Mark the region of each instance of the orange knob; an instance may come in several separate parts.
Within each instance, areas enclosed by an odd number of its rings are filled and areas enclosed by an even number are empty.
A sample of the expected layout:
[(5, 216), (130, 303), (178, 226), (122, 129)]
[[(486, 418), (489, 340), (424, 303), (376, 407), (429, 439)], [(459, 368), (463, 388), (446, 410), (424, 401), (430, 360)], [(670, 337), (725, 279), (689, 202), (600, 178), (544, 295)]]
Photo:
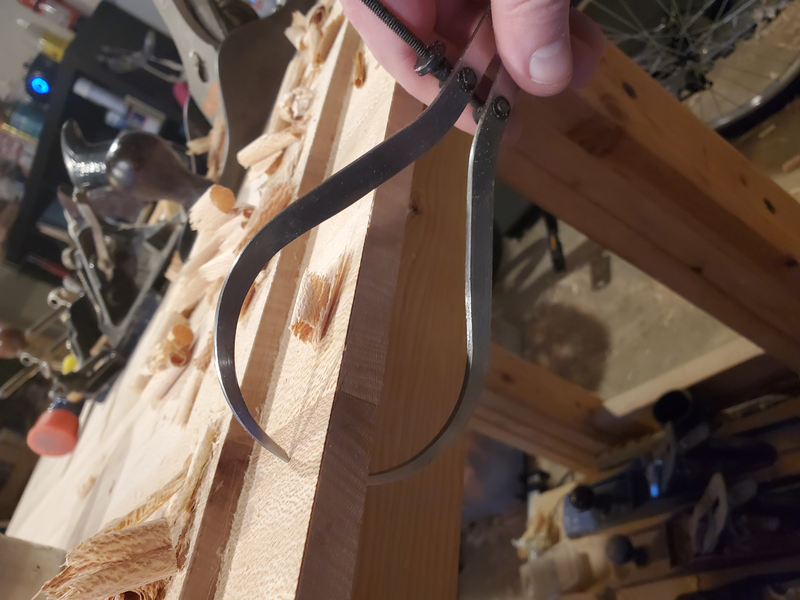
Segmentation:
[(27, 444), (32, 451), (41, 456), (58, 456), (66, 454), (72, 451), (77, 443), (79, 426), (78, 416), (70, 411), (56, 408), (48, 410), (42, 414), (27, 435)]

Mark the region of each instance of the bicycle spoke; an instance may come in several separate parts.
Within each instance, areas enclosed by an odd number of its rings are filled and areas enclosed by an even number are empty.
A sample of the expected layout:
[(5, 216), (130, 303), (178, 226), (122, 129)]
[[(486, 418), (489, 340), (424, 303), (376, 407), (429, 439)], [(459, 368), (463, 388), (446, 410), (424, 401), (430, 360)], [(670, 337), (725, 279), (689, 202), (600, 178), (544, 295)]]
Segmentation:
[(769, 81), (773, 81), (775, 79), (769, 76), (753, 71), (751, 71), (728, 65), (722, 64), (716, 64), (713, 68), (718, 68), (732, 70), (747, 74), (754, 76), (760, 77)]

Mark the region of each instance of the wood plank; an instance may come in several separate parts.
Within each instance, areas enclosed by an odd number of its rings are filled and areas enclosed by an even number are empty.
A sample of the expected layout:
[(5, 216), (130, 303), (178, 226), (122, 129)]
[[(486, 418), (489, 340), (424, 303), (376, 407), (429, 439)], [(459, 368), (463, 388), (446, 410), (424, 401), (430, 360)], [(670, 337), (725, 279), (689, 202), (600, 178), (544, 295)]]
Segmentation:
[[(379, 406), (370, 470), (384, 470), (411, 457), (433, 438), (451, 412), (461, 386), (466, 359), (463, 291), (467, 169), (471, 139), (454, 130), (415, 166), (395, 304), (392, 311), (389, 347), (383, 394)], [(368, 489), (353, 599), (456, 598), (463, 468), (462, 448), (456, 443), (424, 471), (404, 481)]]
[(499, 164), (499, 175), (522, 194), (667, 285), (795, 369), (800, 369), (800, 318), (797, 301), (800, 286), (800, 205), (759, 172), (726, 142), (707, 129), (619, 51), (609, 44), (597, 75), (584, 91), (570, 91), (551, 99), (522, 98), (519, 104), (523, 131), (519, 143), (505, 151)]
[[(214, 598), (223, 557), (218, 549), (227, 545), (235, 514), (233, 509), (238, 503), (254, 444), (253, 440), (229, 413), (227, 417), (227, 427), (213, 474), (208, 496), (203, 505), (196, 535), (193, 540), (189, 563), (179, 596), (183, 599)], [(281, 340), (288, 326), (298, 278), (309, 239), (308, 235), (295, 241), (271, 261), (271, 275), (265, 286), (262, 299), (257, 299), (258, 322), (241, 383), (242, 394), (256, 415), (261, 411), (279, 356)], [(317, 80), (317, 93), (310, 111), (311, 117), (306, 127), (306, 142), (296, 170), (297, 194), (301, 195), (311, 190), (324, 179), (345, 100), (354, 57), (361, 40), (352, 28), (344, 28), (331, 50), (331, 57)], [(288, 70), (284, 87), (292, 87), (293, 70), (302, 64), (297, 57)], [(274, 115), (267, 129), (272, 131), (278, 126), (279, 120)], [(212, 376), (204, 384), (218, 389), (217, 378)]]
[(583, 472), (596, 471), (596, 458), (612, 446), (647, 433), (653, 429), (638, 422), (616, 418), (606, 410), (601, 399), (577, 385), (561, 378), (544, 367), (524, 359), (494, 343), (491, 348), (490, 365), (481, 402), (470, 424), (472, 429), (534, 455), (541, 456)]
[[(408, 170), (390, 182), (379, 203), (375, 192), (322, 225), (312, 236), (304, 265), (307, 270), (320, 273), (345, 254), (351, 256), (333, 320), (319, 347), (305, 344), (285, 331), (266, 402), (269, 407), (268, 431), (291, 456), (288, 464), (257, 448), (245, 478), (217, 592), (217, 598), (246, 598), (256, 590), (264, 596), (290, 598), (350, 598), (364, 500), (374, 409), (381, 388), (390, 309), (396, 283), (391, 273), (397, 274), (412, 173)], [(393, 80), (367, 55), (368, 77), (362, 89), (350, 88), (328, 172), (336, 171), (384, 139), (395, 109), (399, 110)], [(366, 282), (379, 272), (381, 290)]]

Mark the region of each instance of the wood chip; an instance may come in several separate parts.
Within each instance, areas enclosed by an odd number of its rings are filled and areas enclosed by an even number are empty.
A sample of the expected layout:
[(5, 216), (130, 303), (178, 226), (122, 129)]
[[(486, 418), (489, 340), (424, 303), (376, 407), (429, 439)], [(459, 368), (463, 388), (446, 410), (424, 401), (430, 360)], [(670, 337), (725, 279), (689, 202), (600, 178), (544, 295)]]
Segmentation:
[(233, 211), (236, 200), (234, 193), (229, 189), (223, 186), (214, 183), (209, 190), (211, 202), (223, 213), (230, 213)]
[(349, 254), (345, 254), (330, 268), (323, 274), (307, 272), (301, 283), (290, 328), (294, 335), (304, 343), (319, 343), (324, 337), (326, 333), (339, 297), (349, 261)]
[(354, 68), (353, 83), (356, 88), (361, 88), (365, 84), (366, 76), (366, 63), (363, 51), (359, 50), (356, 55)]
[(252, 142), (240, 150), (237, 154), (237, 160), (241, 166), (248, 168), (253, 166), (262, 161), (274, 158), (290, 145), (298, 141), (303, 132), (298, 127), (291, 127), (278, 132), (265, 134), (257, 138)]
[(187, 141), (187, 155), (196, 155), (205, 154), (209, 152), (211, 145), (211, 139), (210, 135)]
[(41, 592), (55, 600), (97, 600), (114, 597), (132, 592), (144, 598), (150, 597), (140, 592), (156, 582), (165, 580), (178, 572), (177, 554), (171, 538), (171, 525), (167, 519), (162, 519), (92, 536), (71, 550), (66, 556), (66, 568), (42, 587)]

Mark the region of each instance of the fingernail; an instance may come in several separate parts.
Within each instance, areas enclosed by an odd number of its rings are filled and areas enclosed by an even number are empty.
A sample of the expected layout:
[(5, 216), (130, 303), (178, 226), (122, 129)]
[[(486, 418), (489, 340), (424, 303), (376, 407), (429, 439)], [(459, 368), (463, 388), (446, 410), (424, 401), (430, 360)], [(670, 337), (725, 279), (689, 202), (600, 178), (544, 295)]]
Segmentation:
[(534, 52), (530, 59), (529, 74), (533, 81), (542, 84), (553, 84), (560, 83), (569, 78), (572, 66), (568, 43), (564, 37), (557, 41)]

